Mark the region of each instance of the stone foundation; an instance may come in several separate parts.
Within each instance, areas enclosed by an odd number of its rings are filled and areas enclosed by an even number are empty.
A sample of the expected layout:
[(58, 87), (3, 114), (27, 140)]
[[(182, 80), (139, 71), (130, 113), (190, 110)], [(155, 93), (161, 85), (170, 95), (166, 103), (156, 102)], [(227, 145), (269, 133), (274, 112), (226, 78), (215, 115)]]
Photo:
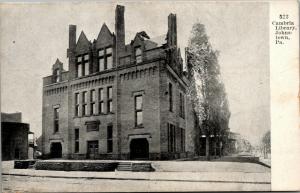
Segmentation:
[(85, 162), (81, 162), (63, 161), (37, 161), (35, 165), (35, 169), (38, 170), (48, 170), (67, 171), (115, 171), (116, 168), (118, 164), (118, 162), (88, 162), (90, 161)]

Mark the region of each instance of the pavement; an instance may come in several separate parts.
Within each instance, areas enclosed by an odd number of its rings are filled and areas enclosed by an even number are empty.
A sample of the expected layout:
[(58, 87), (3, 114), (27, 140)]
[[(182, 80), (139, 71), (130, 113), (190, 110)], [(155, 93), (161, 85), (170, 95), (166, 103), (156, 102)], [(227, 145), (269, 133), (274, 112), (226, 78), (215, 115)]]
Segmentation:
[[(33, 170), (35, 169), (13, 169), (13, 162), (2, 162), (2, 175), (3, 183), (7, 189), (16, 191), (29, 188), (25, 184), (25, 177), (30, 185), (39, 184), (38, 182), (44, 183), (38, 191), (47, 191), (49, 184), (45, 179), (55, 182), (57, 184), (61, 183), (64, 188), (70, 184), (78, 183), (78, 188), (82, 188), (79, 184), (84, 185), (87, 181), (98, 186), (101, 184), (105, 185), (113, 181), (119, 184), (119, 189), (112, 189), (116, 191), (124, 190), (122, 188), (127, 187), (127, 183), (135, 186), (125, 190), (132, 191), (144, 191), (139, 185), (143, 184), (152, 190), (157, 190), (153, 187), (149, 187), (149, 183), (155, 186), (165, 184), (172, 184), (179, 190), (186, 191), (191, 190), (195, 191), (199, 189), (204, 190), (221, 190), (221, 186), (226, 190), (248, 190), (252, 191), (259, 190), (271, 190), (271, 174), (270, 169), (261, 165), (252, 163), (222, 162), (184, 161), (156, 161), (151, 163), (157, 171), (153, 172), (125, 172), (121, 171), (109, 172), (63, 171)], [(101, 191), (111, 191), (107, 186), (107, 189), (101, 189)], [(57, 189), (57, 191), (62, 191), (66, 189)], [(172, 189), (164, 189), (171, 192)], [(212, 187), (213, 183), (217, 186)], [(84, 190), (89, 192), (89, 189)], [(36, 186), (31, 188), (37, 188)]]

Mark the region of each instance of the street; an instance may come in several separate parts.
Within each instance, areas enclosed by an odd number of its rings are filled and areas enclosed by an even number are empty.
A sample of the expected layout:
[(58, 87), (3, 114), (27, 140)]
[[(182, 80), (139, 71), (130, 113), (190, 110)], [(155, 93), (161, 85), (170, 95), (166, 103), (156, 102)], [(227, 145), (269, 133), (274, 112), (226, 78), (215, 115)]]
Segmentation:
[(217, 182), (185, 181), (178, 181), (170, 180), (172, 181), (160, 180), (156, 181), (142, 180), (126, 180), (104, 179), (91, 179), (87, 178), (79, 179), (62, 178), (40, 177), (16, 176), (11, 176), (5, 175), (2, 177), (3, 181), (3, 192), (50, 192), (107, 192), (132, 191), (204, 191), (215, 191), (220, 190), (225, 191), (234, 190), (247, 191), (245, 190), (258, 191), (269, 191), (271, 184), (246, 183)]
[[(202, 161), (186, 162), (163, 161), (154, 163), (157, 170), (154, 172), (122, 172), (118, 171), (112, 172), (92, 172), (74, 171), (70, 172), (62, 171), (54, 171), (27, 169), (14, 169), (8, 164), (2, 166), (2, 180), (3, 192), (82, 192), (108, 192), (131, 191), (219, 191), (228, 191), (232, 190), (237, 191), (271, 191), (271, 176), (270, 169), (260, 165), (251, 163), (223, 162), (206, 162)], [(178, 171), (169, 171), (174, 168)]]

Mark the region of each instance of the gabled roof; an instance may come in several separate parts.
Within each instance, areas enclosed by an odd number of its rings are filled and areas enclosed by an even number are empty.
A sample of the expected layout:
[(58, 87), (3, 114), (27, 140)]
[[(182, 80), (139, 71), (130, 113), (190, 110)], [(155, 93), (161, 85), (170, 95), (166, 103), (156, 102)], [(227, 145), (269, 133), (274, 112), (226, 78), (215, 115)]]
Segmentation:
[(81, 33), (77, 42), (76, 46), (76, 50), (78, 49), (85, 48), (89, 47), (91, 44), (91, 43), (87, 38), (83, 31), (81, 31)]
[(97, 42), (98, 41), (102, 38), (104, 38), (108, 36), (112, 36), (112, 34), (108, 27), (107, 26), (105, 22), (102, 26), (97, 38)]
[(113, 34), (111, 32), (107, 26), (105, 22), (102, 26), (97, 38), (96, 43), (97, 46), (100, 47), (104, 46), (104, 45), (108, 46), (106, 45), (112, 45), (114, 40)]
[(132, 45), (136, 43), (144, 41), (144, 38), (138, 33), (137, 32), (134, 38), (131, 42), (130, 44)]
[(62, 62), (57, 58), (55, 62), (55, 65), (60, 64), (62, 64)]

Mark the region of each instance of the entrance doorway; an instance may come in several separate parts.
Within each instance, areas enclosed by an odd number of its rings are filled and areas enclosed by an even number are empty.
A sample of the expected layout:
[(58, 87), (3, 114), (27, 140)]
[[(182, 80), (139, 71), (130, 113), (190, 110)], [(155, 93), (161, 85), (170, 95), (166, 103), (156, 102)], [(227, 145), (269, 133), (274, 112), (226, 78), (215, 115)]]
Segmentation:
[(146, 160), (149, 159), (149, 146), (148, 142), (146, 138), (142, 138), (138, 139), (132, 139), (130, 145), (130, 159), (142, 160)]
[(87, 141), (87, 158), (90, 159), (95, 159), (96, 154), (98, 154), (98, 141)]
[(51, 143), (50, 154), (51, 158), (61, 158), (62, 156), (62, 147), (60, 142), (53, 142), (55, 143)]

